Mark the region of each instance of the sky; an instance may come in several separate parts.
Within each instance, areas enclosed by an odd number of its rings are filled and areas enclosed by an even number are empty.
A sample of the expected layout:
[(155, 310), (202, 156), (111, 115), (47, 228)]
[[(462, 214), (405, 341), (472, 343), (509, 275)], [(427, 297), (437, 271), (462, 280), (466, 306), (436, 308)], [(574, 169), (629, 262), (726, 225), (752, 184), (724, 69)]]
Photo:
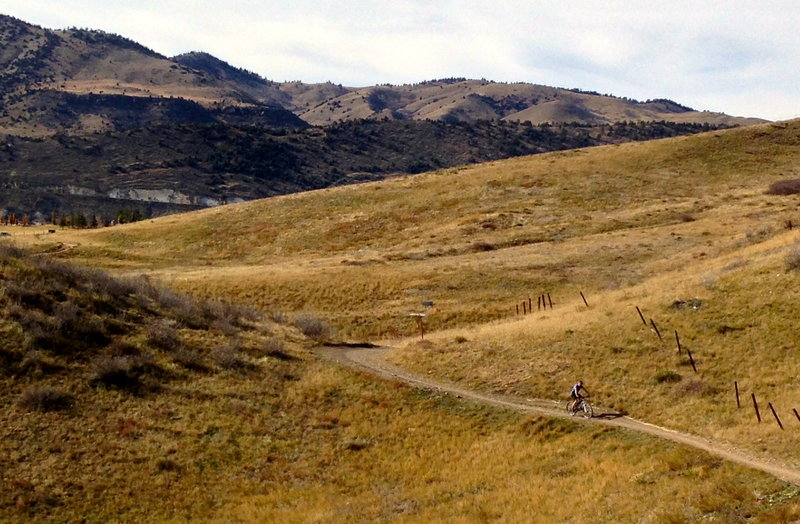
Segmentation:
[(166, 56), (201, 50), (274, 81), (299, 80), (308, 83), (329, 81), (351, 87), (390, 83), (401, 84), (448, 77), (484, 78), (501, 82), (525, 82), (592, 91), (640, 100), (667, 98), (696, 109), (777, 120), (800, 117), (800, 2), (793, 0), (618, 1), (462, 0), (290, 0), (2, 0), (0, 12), (49, 29), (72, 27), (99, 29), (128, 37)]

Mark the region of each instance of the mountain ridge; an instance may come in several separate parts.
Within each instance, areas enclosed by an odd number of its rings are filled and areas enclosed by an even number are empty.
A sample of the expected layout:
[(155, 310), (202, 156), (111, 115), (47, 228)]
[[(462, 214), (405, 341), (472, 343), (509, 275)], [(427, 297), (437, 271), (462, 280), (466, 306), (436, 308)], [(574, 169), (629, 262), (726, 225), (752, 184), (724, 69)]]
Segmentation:
[(330, 125), (343, 120), (376, 119), (396, 119), (466, 121), (505, 119), (533, 123), (603, 123), (638, 120), (741, 125), (757, 123), (764, 120), (702, 111), (693, 111), (677, 102), (662, 99), (644, 102), (587, 91), (524, 83), (508, 83), (460, 78), (447, 78), (397, 86), (387, 84), (362, 87), (348, 87), (331, 83), (275, 82), (202, 51), (192, 51), (169, 58), (126, 37), (102, 31), (76, 28), (49, 30), (0, 14), (0, 93), (5, 109), (0, 116), (0, 130), (9, 134), (44, 135), (60, 132), (84, 132), (82, 128), (61, 125), (55, 116), (46, 124), (30, 114), (37, 106), (28, 99), (40, 90), (60, 91), (76, 95), (119, 95), (131, 97), (182, 98), (208, 108), (229, 107), (272, 107), (290, 111), (311, 125)]

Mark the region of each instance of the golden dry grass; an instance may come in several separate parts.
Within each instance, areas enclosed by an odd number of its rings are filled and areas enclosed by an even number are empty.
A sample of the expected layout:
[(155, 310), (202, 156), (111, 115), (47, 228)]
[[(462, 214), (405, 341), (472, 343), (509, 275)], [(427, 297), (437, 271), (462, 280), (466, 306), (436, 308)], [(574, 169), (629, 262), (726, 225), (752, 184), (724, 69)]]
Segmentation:
[[(800, 123), (789, 122), (654, 142), (551, 154), (235, 205), (97, 231), (60, 230), (52, 236), (33, 229), (12, 229), (15, 242), (122, 273), (147, 273), (170, 285), (202, 296), (221, 296), (272, 311), (316, 311), (337, 327), (339, 339), (381, 338), (402, 348), (393, 358), (410, 369), (480, 389), (548, 398), (561, 398), (577, 378), (583, 378), (599, 404), (645, 420), (724, 440), (753, 452), (795, 464), (799, 422), (790, 414), (798, 392), (793, 308), (799, 276), (784, 265), (797, 233), (783, 229), (787, 219), (798, 223), (797, 198), (764, 195), (770, 182), (797, 176)], [(224, 520), (343, 521), (394, 519), (407, 522), (525, 520), (534, 506), (540, 521), (581, 520), (668, 522), (704, 519), (721, 522), (745, 521), (747, 513), (768, 522), (797, 518), (797, 491), (764, 477), (674, 446), (633, 435), (560, 422), (529, 420), (405, 390), (311, 363), (273, 406), (299, 428), (276, 448), (286, 474), (233, 482), (230, 473), (263, 452), (262, 442), (241, 462), (225, 457), (218, 473), (230, 491), (190, 513), (162, 513)], [(420, 311), (424, 300), (435, 300), (438, 311), (427, 318), (428, 344), (415, 344), (416, 327), (406, 313)], [(523, 299), (550, 292), (556, 307), (522, 317), (514, 313)], [(588, 502), (564, 503), (563, 496), (579, 480), (589, 488)], [(698, 375), (675, 349), (674, 330), (697, 360)], [(763, 424), (755, 424), (747, 402), (752, 392), (762, 400)], [(314, 419), (347, 420), (330, 439)], [(635, 306), (657, 322), (665, 341), (640, 323)], [(778, 429), (765, 405), (768, 400), (780, 411), (787, 430)], [(745, 408), (735, 409), (732, 381), (740, 383)], [(700, 308), (673, 308), (675, 300), (700, 299)], [(224, 415), (209, 403), (204, 425)], [(207, 392), (229, 387), (209, 382)], [(578, 291), (585, 293), (591, 307), (584, 306)]]

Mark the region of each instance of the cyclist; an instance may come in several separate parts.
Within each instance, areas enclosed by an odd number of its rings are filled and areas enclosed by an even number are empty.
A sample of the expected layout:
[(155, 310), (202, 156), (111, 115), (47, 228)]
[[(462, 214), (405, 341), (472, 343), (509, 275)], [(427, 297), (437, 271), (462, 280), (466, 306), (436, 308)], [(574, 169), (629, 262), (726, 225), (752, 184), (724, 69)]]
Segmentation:
[[(571, 406), (570, 410), (573, 415), (576, 413), (576, 410), (581, 401), (586, 397), (590, 396), (589, 392), (583, 385), (582, 379), (580, 380), (570, 389), (570, 395), (573, 400)], [(582, 390), (586, 394), (584, 395), (580, 394)]]

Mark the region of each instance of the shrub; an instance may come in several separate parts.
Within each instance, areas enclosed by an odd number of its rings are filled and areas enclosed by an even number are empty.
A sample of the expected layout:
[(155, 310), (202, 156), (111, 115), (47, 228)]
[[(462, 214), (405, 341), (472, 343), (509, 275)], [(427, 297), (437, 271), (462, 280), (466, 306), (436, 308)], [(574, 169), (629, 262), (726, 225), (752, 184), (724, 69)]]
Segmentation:
[(170, 352), (170, 355), (173, 361), (185, 368), (195, 371), (208, 371), (208, 367), (204, 362), (202, 356), (197, 352), (191, 349), (184, 347), (180, 347)]
[(747, 231), (745, 234), (745, 244), (754, 244), (762, 242), (768, 239), (773, 233), (772, 227), (765, 226), (760, 229), (756, 231)]
[(657, 383), (671, 383), (680, 382), (683, 377), (679, 374), (670, 370), (663, 371), (659, 371), (656, 375), (655, 379)]
[(289, 361), (298, 360), (296, 357), (286, 352), (283, 340), (276, 337), (269, 337), (264, 340), (263, 348), (266, 356), (284, 361)]
[(288, 316), (285, 311), (278, 308), (271, 308), (267, 313), (268, 318), (274, 322), (278, 324), (286, 324), (289, 320)]
[(5, 264), (5, 261), (12, 258), (17, 259), (21, 259), (24, 255), (24, 251), (17, 247), (12, 245), (6, 244), (2, 244), (0, 247), (0, 258)]
[(54, 373), (63, 370), (63, 366), (53, 361), (45, 355), (38, 351), (29, 351), (24, 357), (19, 364), (18, 368), (18, 372), (24, 375), (38, 377)]
[(90, 381), (93, 384), (99, 384), (107, 388), (112, 387), (125, 390), (134, 391), (138, 391), (142, 385), (140, 378), (134, 371), (131, 357), (125, 356), (109, 357), (105, 356), (97, 359), (94, 363), (94, 368), (92, 377)]
[(162, 458), (156, 461), (156, 468), (159, 472), (170, 471), (181, 471), (182, 469), (180, 465), (176, 462), (170, 459)]
[(263, 345), (263, 349), (266, 354), (269, 354), (275, 352), (284, 352), (284, 343), (282, 339), (275, 337), (267, 337), (264, 341)]
[(788, 179), (775, 182), (770, 185), (765, 194), (776, 195), (790, 195), (800, 193), (800, 179)]
[(147, 384), (141, 379), (146, 375), (162, 379), (170, 378), (171, 374), (157, 364), (151, 356), (146, 355), (138, 356), (122, 356), (110, 357), (106, 356), (98, 358), (94, 363), (94, 371), (90, 383), (98, 384), (108, 388), (115, 388), (137, 394), (143, 393), (145, 389), (157, 389), (157, 385), (151, 382)]
[(483, 252), (495, 250), (495, 246), (489, 243), (485, 242), (475, 242), (471, 247), (472, 252)]
[(786, 271), (795, 271), (800, 270), (800, 242), (796, 242), (790, 247), (786, 257), (785, 261)]
[(74, 403), (74, 397), (56, 388), (45, 386), (37, 386), (25, 390), (21, 395), (18, 401), (18, 405), (26, 409), (48, 412), (65, 410), (71, 408)]
[(293, 326), (295, 327), (308, 337), (317, 340), (322, 340), (328, 335), (330, 330), (327, 324), (317, 316), (311, 313), (300, 313), (295, 315), (292, 321)]
[(166, 321), (162, 321), (151, 324), (148, 328), (147, 333), (147, 342), (153, 347), (164, 350), (173, 350), (181, 347), (181, 342), (177, 330)]
[(203, 304), (204, 313), (210, 318), (214, 319), (218, 322), (236, 326), (242, 327), (242, 319), (252, 321), (256, 321), (263, 318), (263, 314), (255, 308), (248, 306), (240, 306), (217, 300), (212, 300)]
[(140, 348), (136, 346), (126, 342), (120, 340), (116, 340), (110, 344), (107, 349), (107, 353), (112, 356), (137, 356), (141, 354)]
[(212, 357), (217, 364), (224, 369), (237, 369), (242, 370), (250, 367), (248, 363), (238, 354), (238, 348), (236, 344), (225, 347), (221, 347), (212, 352)]

